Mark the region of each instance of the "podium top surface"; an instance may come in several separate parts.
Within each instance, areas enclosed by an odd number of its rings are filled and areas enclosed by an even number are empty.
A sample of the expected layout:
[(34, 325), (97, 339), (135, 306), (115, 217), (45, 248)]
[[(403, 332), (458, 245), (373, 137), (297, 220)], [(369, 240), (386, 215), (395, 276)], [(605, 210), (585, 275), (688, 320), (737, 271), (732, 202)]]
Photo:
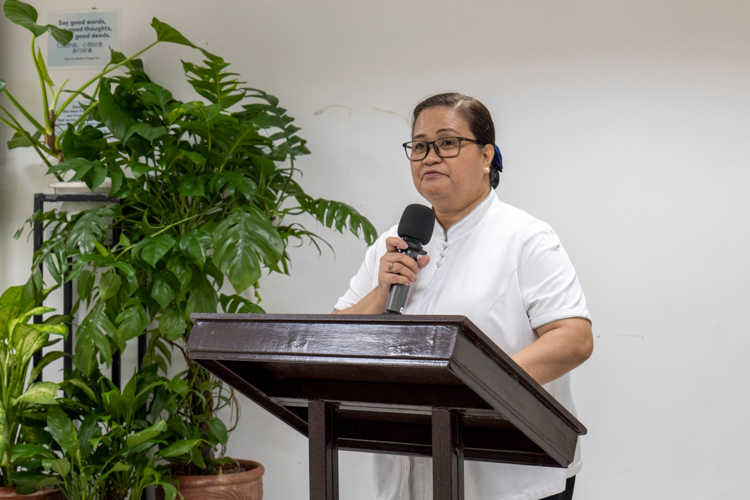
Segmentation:
[(307, 431), (307, 401), (320, 398), (338, 404), (340, 419), (339, 448), (364, 451), (430, 455), (429, 421), (432, 407), (456, 409), (462, 416), (465, 428), (465, 453), (467, 459), (566, 467), (573, 459), (578, 435), (587, 433), (584, 426), (469, 320), (463, 316), (194, 314), (194, 324), (187, 347), (189, 357), (305, 435)]

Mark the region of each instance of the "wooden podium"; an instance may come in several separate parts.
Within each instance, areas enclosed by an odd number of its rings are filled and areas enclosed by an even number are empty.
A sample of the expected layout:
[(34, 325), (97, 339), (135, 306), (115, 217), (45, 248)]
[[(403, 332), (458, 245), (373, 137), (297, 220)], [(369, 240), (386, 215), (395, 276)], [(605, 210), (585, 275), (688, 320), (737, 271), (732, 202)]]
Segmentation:
[(463, 459), (556, 467), (565, 467), (573, 461), (578, 435), (587, 433), (585, 427), (464, 316), (338, 315), (256, 315), (194, 314), (194, 325), (187, 347), (190, 358), (309, 438), (310, 500), (338, 500), (337, 449), (382, 453), (433, 456), (433, 492), (435, 500), (463, 500)]

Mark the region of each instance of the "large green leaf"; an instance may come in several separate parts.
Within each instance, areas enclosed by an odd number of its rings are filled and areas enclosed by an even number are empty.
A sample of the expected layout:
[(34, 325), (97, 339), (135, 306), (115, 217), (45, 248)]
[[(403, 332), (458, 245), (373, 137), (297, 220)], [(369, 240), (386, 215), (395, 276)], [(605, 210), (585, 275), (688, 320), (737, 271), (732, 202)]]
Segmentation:
[(158, 279), (154, 284), (151, 291), (151, 296), (158, 302), (162, 309), (166, 309), (174, 298), (174, 292), (173, 290), (166, 281), (162, 279)]
[(59, 406), (50, 406), (47, 413), (47, 419), (48, 427), (52, 436), (61, 447), (64, 453), (68, 453), (78, 447), (78, 438), (75, 427), (70, 419)]
[(126, 438), (127, 448), (132, 448), (142, 443), (157, 437), (167, 430), (167, 424), (162, 420)]
[(157, 33), (157, 41), (175, 43), (185, 45), (195, 48), (198, 48), (180, 33), (180, 32), (169, 25), (160, 21), (154, 17), (151, 25)]
[(205, 187), (203, 179), (197, 176), (182, 177), (179, 181), (178, 189), (179, 193), (186, 197), (194, 197), (205, 196)]
[(10, 341), (16, 349), (19, 363), (25, 363), (30, 360), (33, 355), (44, 347), (48, 340), (49, 335), (37, 330), (30, 325), (19, 324), (12, 333)]
[(206, 260), (207, 251), (206, 250), (207, 246), (212, 243), (212, 238), (210, 233), (201, 229), (195, 229), (180, 239), (179, 247), (182, 252), (195, 258), (203, 264)]
[(94, 443), (102, 436), (102, 432), (97, 415), (89, 413), (84, 419), (79, 428), (79, 441), (82, 460), (86, 460), (90, 454), (94, 447)]
[(334, 228), (342, 234), (348, 223), (349, 229), (353, 234), (359, 237), (363, 237), (368, 244), (373, 244), (377, 236), (377, 231), (370, 221), (359, 213), (356, 209), (344, 203), (320, 198), (315, 200), (305, 195), (298, 195), (297, 199), (302, 209), (312, 215), (322, 224), (329, 228)]
[(70, 234), (66, 245), (69, 250), (74, 250), (78, 247), (82, 254), (91, 254), (95, 248), (95, 241), (102, 241), (109, 228), (109, 223), (108, 218), (112, 218), (116, 215), (112, 208), (119, 205), (110, 205), (97, 209), (87, 210), (77, 217)]
[(31, 147), (38, 143), (38, 140), (41, 136), (41, 132), (37, 131), (33, 134), (28, 133), (25, 130), (21, 132), (15, 132), (12, 137), (7, 143), (8, 149)]
[(214, 248), (213, 261), (229, 279), (236, 291), (240, 293), (248, 288), (261, 277), (260, 259), (268, 266), (274, 269), (284, 253), (284, 243), (276, 229), (268, 220), (253, 212), (247, 211), (238, 211), (231, 214), (219, 224), (213, 232)]
[(153, 237), (149, 237), (140, 250), (140, 254), (142, 259), (154, 267), (159, 260), (161, 260), (174, 245), (175, 241), (171, 236), (165, 233)]
[(59, 384), (51, 382), (38, 382), (31, 385), (28, 390), (14, 401), (14, 405), (21, 402), (36, 404), (47, 405), (54, 405), (58, 403), (55, 399), (59, 388)]
[(14, 286), (8, 288), (0, 297), (0, 342), (8, 338), (8, 327), (11, 320), (21, 315), (21, 300), (23, 287), (19, 286)]
[(187, 439), (185, 440), (180, 440), (173, 443), (165, 449), (160, 451), (159, 454), (161, 457), (166, 458), (181, 456), (186, 454), (198, 445), (202, 441), (199, 439)]
[(123, 143), (127, 143), (129, 138), (134, 134), (137, 134), (146, 139), (151, 143), (156, 139), (167, 134), (168, 130), (162, 126), (155, 127), (147, 123), (140, 122), (142, 123), (136, 123), (128, 129), (122, 141)]
[(222, 420), (218, 417), (214, 417), (207, 422), (208, 426), (212, 433), (219, 443), (223, 444), (227, 443), (228, 436), (228, 432), (226, 427)]
[(60, 44), (67, 45), (71, 40), (74, 34), (70, 31), (59, 29), (58, 27), (51, 25), (42, 26), (37, 24), (38, 13), (34, 7), (29, 4), (16, 0), (6, 0), (3, 6), (3, 11), (5, 15), (10, 21), (27, 29), (33, 33), (37, 38), (49, 30), (51, 34)]
[(175, 341), (184, 335), (187, 328), (187, 324), (181, 312), (176, 307), (172, 306), (159, 316), (159, 330), (168, 341)]
[(117, 335), (122, 347), (124, 343), (131, 339), (136, 337), (145, 332), (148, 322), (147, 316), (143, 305), (136, 299), (131, 299), (126, 304), (124, 308), (118, 315), (116, 319), (117, 327)]
[(203, 274), (195, 274), (188, 290), (189, 296), (186, 309), (186, 314), (201, 313), (216, 313), (218, 305), (218, 297), (214, 288)]
[(103, 300), (107, 300), (110, 298), (115, 296), (120, 289), (122, 281), (119, 275), (113, 270), (111, 269), (104, 273), (99, 283), (100, 299)]
[(74, 363), (76, 367), (85, 373), (89, 375), (96, 366), (95, 360), (97, 351), (103, 361), (109, 366), (112, 362), (112, 350), (110, 341), (117, 338), (116, 329), (104, 312), (105, 302), (100, 300), (84, 319), (76, 333), (77, 342), (74, 354)]
[(115, 137), (124, 143), (128, 131), (136, 122), (116, 101), (110, 90), (110, 85), (109, 80), (104, 79), (101, 85), (99, 93), (100, 105), (99, 107), (102, 120)]

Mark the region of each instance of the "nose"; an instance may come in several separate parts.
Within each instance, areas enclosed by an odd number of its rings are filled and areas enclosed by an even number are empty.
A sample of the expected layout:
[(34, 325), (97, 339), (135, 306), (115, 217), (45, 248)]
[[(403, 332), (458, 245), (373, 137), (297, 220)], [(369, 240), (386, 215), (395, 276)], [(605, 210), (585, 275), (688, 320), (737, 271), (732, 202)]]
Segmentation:
[(427, 150), (427, 155), (424, 159), (423, 162), (427, 164), (433, 164), (441, 162), (442, 158), (437, 154), (435, 143), (431, 144), (427, 144), (428, 152)]

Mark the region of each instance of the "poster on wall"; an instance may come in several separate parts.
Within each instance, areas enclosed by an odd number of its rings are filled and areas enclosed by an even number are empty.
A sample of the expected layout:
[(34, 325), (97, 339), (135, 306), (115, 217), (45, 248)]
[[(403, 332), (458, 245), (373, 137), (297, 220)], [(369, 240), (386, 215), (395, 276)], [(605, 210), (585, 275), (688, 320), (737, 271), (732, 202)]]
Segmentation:
[(116, 51), (121, 51), (121, 43), (120, 10), (65, 10), (63, 11), (52, 11), (48, 13), (48, 23), (73, 33), (73, 38), (67, 46), (59, 43), (52, 37), (48, 37), (47, 67), (102, 67), (110, 61), (111, 57), (110, 48)]

